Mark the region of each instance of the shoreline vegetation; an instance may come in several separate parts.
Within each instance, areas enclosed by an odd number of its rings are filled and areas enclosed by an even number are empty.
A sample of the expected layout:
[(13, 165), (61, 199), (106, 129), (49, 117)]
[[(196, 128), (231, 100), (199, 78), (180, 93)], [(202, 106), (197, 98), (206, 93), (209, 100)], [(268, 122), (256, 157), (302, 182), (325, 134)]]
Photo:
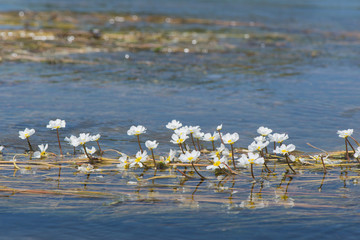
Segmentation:
[[(162, 15), (144, 15), (104, 13), (83, 13), (66, 11), (62, 12), (48, 11), (41, 12), (27, 11), (17, 12), (0, 12), (0, 38), (3, 48), (0, 52), (0, 61), (7, 62), (18, 61), (41, 62), (52, 64), (68, 63), (89, 64), (100, 64), (94, 59), (77, 59), (70, 55), (105, 52), (124, 52), (124, 60), (132, 59), (130, 52), (148, 51), (158, 53), (197, 53), (201, 54), (214, 53), (230, 53), (236, 51), (241, 52), (245, 58), (253, 57), (266, 58), (272, 57), (259, 53), (257, 46), (289, 49), (289, 45), (303, 45), (309, 37), (301, 32), (294, 32), (287, 29), (273, 30), (271, 26), (256, 22), (246, 22), (173, 17)], [(316, 32), (317, 37), (321, 36), (329, 41), (342, 45), (354, 44), (354, 42), (360, 42), (360, 32), (351, 32), (333, 33), (325, 32)], [(311, 50), (303, 48), (290, 55), (285, 52), (276, 52), (285, 56), (281, 57), (293, 62), (303, 55), (314, 58), (322, 53), (318, 50)], [(238, 66), (245, 68), (251, 66)], [(111, 59), (112, 64), (115, 59)], [(237, 43), (232, 42), (236, 39)]]

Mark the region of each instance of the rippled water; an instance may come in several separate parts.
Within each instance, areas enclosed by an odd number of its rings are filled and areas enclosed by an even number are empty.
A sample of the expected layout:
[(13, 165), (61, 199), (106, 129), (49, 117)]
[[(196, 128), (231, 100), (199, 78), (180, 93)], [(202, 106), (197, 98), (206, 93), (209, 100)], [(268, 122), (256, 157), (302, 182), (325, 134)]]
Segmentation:
[[(70, 58), (92, 62), (89, 64), (51, 64), (26, 61), (3, 61), (0, 65), (0, 133), (0, 143), (6, 146), (8, 152), (23, 152), (26, 147), (17, 132), (27, 127), (35, 128), (37, 132), (33, 138), (34, 144), (49, 142), (51, 151), (57, 152), (55, 133), (44, 128), (50, 119), (61, 118), (67, 120), (67, 128), (61, 132), (62, 136), (84, 132), (101, 133), (103, 146), (131, 153), (137, 150), (136, 142), (125, 133), (131, 125), (141, 124), (149, 128), (145, 138), (156, 139), (160, 142), (159, 152), (166, 152), (171, 146), (169, 141), (170, 133), (164, 126), (170, 120), (177, 119), (187, 125), (200, 125), (205, 132), (212, 132), (218, 124), (223, 123), (225, 132), (238, 132), (240, 136), (239, 146), (247, 147), (259, 126), (265, 125), (279, 132), (288, 132), (291, 141), (302, 151), (313, 151), (306, 145), (307, 141), (327, 150), (343, 149), (343, 142), (335, 135), (338, 129), (355, 128), (355, 137), (359, 136), (357, 131), (360, 109), (358, 93), (360, 88), (360, 71), (358, 59), (360, 48), (358, 25), (360, 3), (356, 1), (265, 1), (141, 1), (76, 1), (6, 0), (0, 2), (0, 11), (32, 10), (37, 11), (66, 10), (90, 13), (95, 11), (104, 13), (133, 14), (144, 16), (160, 14), (171, 17), (196, 18), (246, 22), (247, 26), (227, 26), (207, 24), (173, 24), (137, 22), (133, 23), (95, 26), (105, 31), (129, 31), (135, 29), (147, 33), (173, 31), (191, 33), (200, 43), (182, 42), (172, 44), (182, 48), (189, 48), (189, 53), (126, 49), (122, 51), (73, 54)], [(2, 198), (0, 226), (3, 230), (0, 238), (61, 239), (66, 237), (87, 238), (114, 238), (131, 239), (140, 235), (147, 238), (198, 239), (226, 238), (271, 239), (289, 237), (298, 239), (321, 238), (334, 239), (338, 238), (355, 239), (359, 217), (357, 185), (344, 189), (341, 181), (326, 184), (332, 198), (325, 194), (316, 196), (317, 186), (307, 185), (295, 178), (296, 191), (313, 189), (308, 202), (306, 193), (295, 195), (296, 202), (314, 203), (317, 198), (322, 198), (322, 204), (327, 206), (336, 205), (335, 210), (297, 205), (293, 208), (274, 207), (253, 210), (230, 208), (226, 205), (200, 201), (199, 207), (183, 206), (173, 202), (127, 203), (108, 208), (109, 200), (82, 201), (61, 196), (47, 199), (48, 204), (41, 206), (44, 197), (28, 198), (26, 204), (20, 195), (15, 198)], [(237, 204), (247, 199), (252, 184), (242, 181)], [(53, 199), (55, 205), (68, 200), (76, 205), (74, 211), (50, 206)], [(94, 26), (89, 23), (80, 23), (80, 28), (87, 30)], [(203, 36), (216, 39), (200, 44)], [(191, 182), (184, 185), (192, 189), (199, 183)], [(1, 176), (11, 178), (11, 173)], [(337, 179), (339, 171), (332, 176)], [(9, 29), (8, 24), (0, 29)], [(45, 180), (39, 176), (40, 183)]]

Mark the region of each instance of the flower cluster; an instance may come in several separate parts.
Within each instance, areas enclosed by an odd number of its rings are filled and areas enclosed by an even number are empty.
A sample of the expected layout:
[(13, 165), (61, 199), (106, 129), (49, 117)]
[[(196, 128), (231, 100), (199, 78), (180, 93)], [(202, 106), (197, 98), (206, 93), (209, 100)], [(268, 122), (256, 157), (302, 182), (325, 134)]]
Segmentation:
[[(147, 129), (143, 125), (131, 126), (127, 133), (130, 136), (136, 136), (140, 149), (134, 156), (123, 154), (119, 159), (118, 167), (123, 168), (148, 167), (148, 161), (152, 159), (154, 168), (160, 167), (178, 162), (181, 166), (187, 166), (191, 165), (197, 174), (202, 178), (204, 178), (195, 166), (200, 167), (204, 166), (203, 163), (199, 164), (199, 161), (208, 160), (212, 164), (206, 165), (206, 169), (216, 171), (236, 174), (237, 167), (242, 168), (246, 168), (250, 166), (252, 176), (255, 180), (253, 166), (258, 165), (263, 165), (265, 171), (272, 172), (267, 165), (270, 161), (270, 156), (273, 160), (275, 157), (285, 159), (290, 169), (296, 174), (290, 163), (310, 164), (304, 158), (295, 156), (294, 152), (296, 148), (294, 144), (285, 144), (284, 142), (290, 138), (287, 133), (273, 133), (272, 129), (262, 126), (257, 129), (258, 134), (248, 146), (246, 150), (233, 148), (235, 144), (239, 141), (240, 137), (238, 133), (228, 133), (222, 134), (223, 124), (218, 125), (215, 131), (206, 133), (201, 130), (200, 126), (187, 126), (176, 120), (173, 120), (165, 126), (172, 131), (170, 142), (178, 146), (178, 151), (170, 149), (168, 156), (155, 158), (154, 150), (159, 146), (159, 142), (155, 140), (145, 140), (145, 146), (148, 150), (149, 154), (142, 149), (140, 135), (146, 133)], [(84, 153), (89, 159), (91, 164), (93, 159), (101, 161), (103, 152), (100, 147), (99, 141), (102, 136), (99, 134), (81, 133), (77, 136), (72, 135), (63, 139), (74, 147), (74, 154), (76, 153), (75, 148), (81, 146)], [(352, 136), (354, 129), (337, 130), (339, 137), (345, 139), (346, 153), (346, 157), (349, 161), (348, 145), (354, 152), (353, 156), (360, 162), (360, 145)], [(19, 131), (19, 138), (27, 140), (32, 158), (44, 158), (48, 156), (47, 150), (50, 145), (46, 144), (38, 145), (39, 151), (33, 151), (29, 138), (36, 133), (34, 129), (25, 128), (25, 131)], [(57, 119), (55, 120), (50, 120), (46, 127), (53, 130), (56, 130), (59, 143), (60, 152), (62, 156), (61, 146), (59, 136), (59, 129), (66, 126), (65, 120)], [(310, 157), (317, 163), (321, 162), (326, 173), (325, 164), (333, 164), (337, 162), (328, 159), (328, 155), (315, 155)], [(90, 142), (96, 142), (98, 146), (98, 150), (94, 147), (89, 148), (85, 145)], [(82, 166), (82, 172), (91, 172), (90, 165)], [(208, 151), (203, 146), (209, 143), (205, 142), (211, 142), (212, 147), (212, 151)], [(350, 141), (351, 139), (359, 146), (356, 150)], [(93, 156), (96, 152), (101, 158), (96, 158)], [(0, 154), (4, 147), (0, 145)], [(186, 176), (186, 174), (177, 169), (181, 173)], [(231, 162), (233, 167), (228, 166)]]

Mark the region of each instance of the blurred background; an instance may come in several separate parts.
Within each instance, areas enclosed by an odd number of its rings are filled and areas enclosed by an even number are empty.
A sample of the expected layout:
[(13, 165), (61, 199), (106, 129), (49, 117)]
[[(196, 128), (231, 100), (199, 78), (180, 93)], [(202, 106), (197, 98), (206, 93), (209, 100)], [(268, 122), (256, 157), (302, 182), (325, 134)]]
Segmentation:
[(0, 0), (0, 99), (1, 103), (0, 144), (5, 145), (9, 151), (22, 152), (26, 146), (18, 137), (18, 131), (27, 127), (36, 129), (37, 133), (32, 137), (34, 144), (50, 143), (50, 151), (57, 152), (55, 135), (45, 127), (49, 120), (59, 118), (67, 120), (67, 127), (61, 133), (63, 137), (82, 132), (101, 133), (103, 148), (114, 148), (131, 154), (137, 150), (135, 139), (125, 134), (131, 125), (143, 125), (149, 129), (143, 138), (160, 141), (159, 151), (166, 152), (173, 145), (169, 142), (171, 133), (164, 125), (173, 119), (179, 120), (185, 125), (199, 125), (204, 132), (213, 132), (218, 124), (223, 123), (223, 132), (237, 132), (241, 135), (238, 146), (247, 147), (256, 135), (256, 129), (262, 125), (272, 128), (276, 132), (287, 132), (291, 138), (287, 141), (297, 145), (297, 150), (312, 151), (305, 143), (309, 142), (327, 150), (343, 149), (343, 143), (336, 133), (338, 129), (354, 128), (356, 138), (360, 109), (358, 93), (360, 88), (359, 75), (360, 33), (358, 27), (360, 16), (360, 2), (353, 0), (339, 2), (334, 0), (312, 1), (259, 0), (252, 1), (238, 0), (217, 1), (213, 0), (183, 1), (145, 0), (118, 1), (86, 0), (69, 1), (21, 0)]

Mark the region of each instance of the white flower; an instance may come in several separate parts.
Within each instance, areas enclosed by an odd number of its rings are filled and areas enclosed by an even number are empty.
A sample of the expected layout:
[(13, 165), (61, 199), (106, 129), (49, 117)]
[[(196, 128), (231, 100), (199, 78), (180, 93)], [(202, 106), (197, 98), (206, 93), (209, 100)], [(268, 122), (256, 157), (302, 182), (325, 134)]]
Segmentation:
[(189, 133), (193, 134), (197, 132), (200, 132), (201, 130), (202, 129), (198, 126), (189, 126), (188, 129)]
[(183, 126), (185, 127), (182, 127), (178, 129), (174, 130), (175, 134), (177, 134), (179, 136), (185, 136), (189, 134), (190, 134), (190, 130), (189, 130), (188, 126)]
[(339, 136), (339, 137), (344, 138), (346, 138), (352, 135), (353, 133), (353, 129), (349, 129), (345, 130), (338, 130), (337, 133)]
[(255, 153), (255, 154), (250, 152), (246, 155), (247, 154), (242, 154), (241, 158), (239, 160), (238, 158), (239, 165), (244, 166), (248, 165), (249, 164), (263, 164), (264, 162), (264, 158), (260, 157), (261, 156), (257, 153)]
[(145, 152), (144, 150), (142, 154), (141, 151), (138, 151), (136, 155), (136, 158), (134, 159), (130, 159), (130, 167), (135, 167), (137, 164), (139, 167), (143, 167), (144, 166), (143, 163), (144, 162), (146, 161), (148, 156), (146, 150)]
[(272, 134), (272, 129), (267, 128), (267, 127), (262, 126), (257, 129), (257, 133), (263, 136), (266, 136), (270, 134), (271, 132)]
[(228, 133), (224, 135), (223, 136), (222, 138), (225, 144), (230, 144), (230, 145), (234, 144), (237, 140), (238, 142), (239, 137), (238, 133), (234, 133), (232, 134)]
[(0, 153), (2, 153), (2, 152), (5, 147), (4, 146), (0, 146)]
[(360, 155), (360, 147), (358, 147), (355, 152), (354, 155), (355, 158), (358, 158)]
[(181, 127), (182, 125), (183, 124), (178, 121), (174, 120), (173, 120), (167, 124), (166, 127), (167, 128), (173, 130), (175, 130)]
[(24, 139), (25, 139), (31, 136), (35, 133), (35, 130), (33, 129), (24, 128), (26, 129), (23, 131), (19, 131), (19, 138)]
[(218, 125), (216, 129), (218, 131), (222, 130), (222, 124), (220, 125)]
[(186, 162), (184, 163), (188, 162), (190, 163), (194, 161), (200, 156), (200, 152), (195, 150), (194, 149), (191, 153), (188, 151), (185, 152), (185, 154), (181, 154), (179, 158), (179, 160), (182, 162)]
[(283, 133), (285, 134), (273, 133), (275, 134), (270, 134), (269, 136), (270, 142), (274, 142), (281, 143), (289, 138), (287, 134)]
[(252, 152), (259, 151), (260, 151), (264, 148), (268, 146), (269, 142), (270, 141), (262, 142), (254, 142), (256, 141), (252, 142), (248, 147), (248, 150)]
[(176, 134), (173, 134), (172, 136), (172, 140), (169, 141), (175, 144), (180, 144), (184, 142), (185, 140), (189, 138), (188, 136), (184, 135), (185, 136), (180, 136)]
[(193, 135), (193, 137), (200, 140), (201, 139), (204, 137), (204, 133), (202, 132), (195, 132)]
[(80, 145), (84, 145), (86, 143), (92, 141), (92, 136), (91, 138), (90, 133), (80, 133), (78, 138), (77, 141), (78, 141)]
[(256, 137), (253, 139), (257, 142), (265, 142), (266, 140), (266, 138), (265, 137), (261, 135), (261, 136)]
[(136, 126), (131, 126), (129, 130), (127, 132), (128, 135), (139, 135), (147, 132), (145, 131), (147, 130), (144, 126), (140, 125)]
[(121, 154), (123, 155), (119, 158), (120, 164), (117, 165), (118, 168), (128, 168), (130, 163), (128, 155), (124, 154)]
[(170, 149), (169, 154), (165, 160), (166, 163), (170, 163), (175, 158), (176, 152), (175, 150)]
[(285, 155), (290, 153), (291, 152), (295, 150), (295, 145), (291, 144), (287, 145), (284, 144), (279, 147), (278, 145), (276, 148), (273, 152), (277, 154), (280, 154)]
[(46, 151), (48, 147), (48, 144), (45, 145), (43, 144), (39, 145), (38, 146), (40, 150), (41, 151), (38, 151), (34, 152), (33, 156), (34, 158), (38, 158), (45, 157), (46, 155)]
[(214, 160), (213, 165), (210, 165), (205, 168), (207, 169), (214, 170), (220, 168), (225, 168), (225, 164), (227, 164), (227, 159), (225, 156), (220, 159), (218, 158), (214, 158)]
[(61, 128), (65, 128), (66, 124), (65, 120), (57, 119), (55, 120), (50, 120), (48, 125), (45, 127), (49, 128), (53, 129), (52, 130)]
[[(93, 147), (91, 149), (86, 147), (86, 152), (91, 155), (93, 155), (96, 151), (95, 147), (91, 146)], [(83, 151), (85, 154), (84, 150)]]
[(101, 135), (100, 134), (96, 134), (96, 135), (91, 136), (91, 141), (98, 141), (100, 139)]
[(79, 139), (75, 136), (71, 135), (69, 139), (69, 137), (65, 137), (64, 140), (68, 142), (68, 144), (73, 145), (71, 146), (76, 147), (80, 145)]
[(225, 148), (222, 152), (222, 155), (229, 157), (227, 158), (232, 158), (232, 151), (228, 150), (230, 149)]
[(221, 143), (220, 147), (216, 148), (216, 151), (211, 152), (210, 157), (213, 158), (218, 158), (222, 157), (219, 155), (222, 154), (225, 149), (226, 149), (224, 144)]
[(214, 133), (212, 136), (210, 133), (206, 133), (203, 138), (204, 141), (217, 141), (219, 138), (219, 133), (215, 132)]
[(152, 149), (158, 148), (157, 147), (159, 143), (156, 142), (156, 140), (152, 141), (148, 140), (145, 142), (145, 146), (149, 149), (151, 150)]
[(88, 174), (92, 172), (99, 171), (95, 169), (94, 170), (94, 166), (90, 164), (82, 164), (82, 165), (78, 167), (78, 171), (82, 173)]

